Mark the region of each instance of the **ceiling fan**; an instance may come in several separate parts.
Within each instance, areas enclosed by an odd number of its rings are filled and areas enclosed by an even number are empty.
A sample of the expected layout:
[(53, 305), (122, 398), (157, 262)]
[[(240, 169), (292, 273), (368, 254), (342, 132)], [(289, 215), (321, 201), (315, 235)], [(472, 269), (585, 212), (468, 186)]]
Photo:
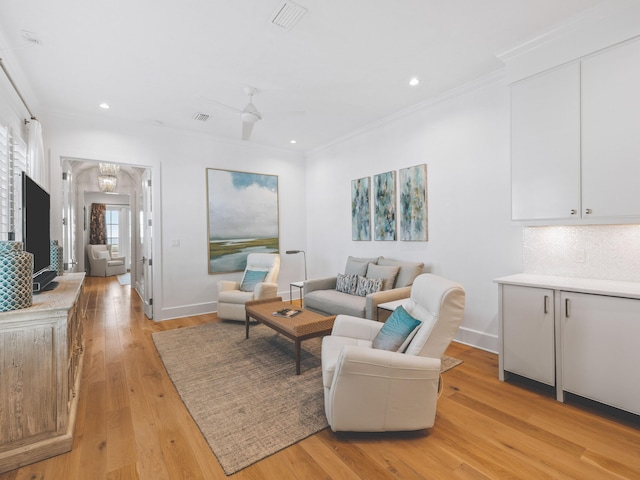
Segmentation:
[(261, 114), (252, 102), (252, 98), (258, 91), (252, 87), (245, 87), (244, 91), (249, 97), (249, 102), (242, 110), (205, 97), (205, 99), (218, 105), (231, 110), (240, 114), (242, 122), (242, 140), (247, 141), (250, 139), (254, 124), (261, 120), (262, 116)]

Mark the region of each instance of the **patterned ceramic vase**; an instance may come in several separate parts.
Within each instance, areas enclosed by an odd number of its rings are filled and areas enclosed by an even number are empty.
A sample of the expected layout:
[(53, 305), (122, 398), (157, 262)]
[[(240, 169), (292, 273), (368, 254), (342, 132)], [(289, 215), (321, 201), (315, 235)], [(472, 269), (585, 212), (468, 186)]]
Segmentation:
[(50, 269), (57, 272), (58, 277), (59, 276), (63, 275), (64, 271), (63, 264), (63, 247), (59, 245), (57, 240), (50, 240)]
[(32, 306), (33, 292), (33, 254), (23, 251), (21, 242), (5, 241), (0, 241), (0, 312), (8, 311), (25, 308)]

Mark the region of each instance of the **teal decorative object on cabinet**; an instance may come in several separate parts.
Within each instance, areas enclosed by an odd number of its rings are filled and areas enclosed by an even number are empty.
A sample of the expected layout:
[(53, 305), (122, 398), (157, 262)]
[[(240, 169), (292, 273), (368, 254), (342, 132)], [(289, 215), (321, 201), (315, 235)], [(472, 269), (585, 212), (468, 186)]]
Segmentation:
[(59, 245), (57, 240), (50, 240), (50, 269), (57, 272), (58, 277), (59, 276), (63, 275), (64, 271), (63, 264), (63, 247)]
[(2, 312), (31, 307), (33, 298), (33, 254), (23, 251), (22, 242), (6, 241), (0, 241), (0, 311)]

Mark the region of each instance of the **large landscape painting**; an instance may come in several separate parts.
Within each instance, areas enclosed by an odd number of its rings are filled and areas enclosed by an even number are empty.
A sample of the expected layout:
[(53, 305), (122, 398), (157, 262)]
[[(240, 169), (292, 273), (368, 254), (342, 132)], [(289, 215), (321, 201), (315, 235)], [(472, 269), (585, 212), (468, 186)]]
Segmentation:
[(279, 252), (278, 185), (278, 176), (216, 169), (207, 169), (208, 238), (209, 242), (209, 274), (239, 271), (245, 270), (247, 254), (254, 252), (275, 253)]

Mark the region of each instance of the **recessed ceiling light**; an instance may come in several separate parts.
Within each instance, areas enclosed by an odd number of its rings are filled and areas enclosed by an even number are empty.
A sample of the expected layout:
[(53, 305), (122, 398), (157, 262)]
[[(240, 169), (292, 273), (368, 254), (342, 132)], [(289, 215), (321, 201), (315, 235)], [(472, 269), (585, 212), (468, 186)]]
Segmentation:
[(296, 144), (297, 142), (297, 141), (293, 139), (291, 140), (290, 141), (291, 144)]
[(99, 105), (100, 107), (100, 108), (104, 109), (108, 109), (111, 107), (105, 102), (104, 102)]
[(417, 86), (420, 82), (420, 80), (416, 77), (414, 77), (410, 79), (409, 84), (411, 86)]

